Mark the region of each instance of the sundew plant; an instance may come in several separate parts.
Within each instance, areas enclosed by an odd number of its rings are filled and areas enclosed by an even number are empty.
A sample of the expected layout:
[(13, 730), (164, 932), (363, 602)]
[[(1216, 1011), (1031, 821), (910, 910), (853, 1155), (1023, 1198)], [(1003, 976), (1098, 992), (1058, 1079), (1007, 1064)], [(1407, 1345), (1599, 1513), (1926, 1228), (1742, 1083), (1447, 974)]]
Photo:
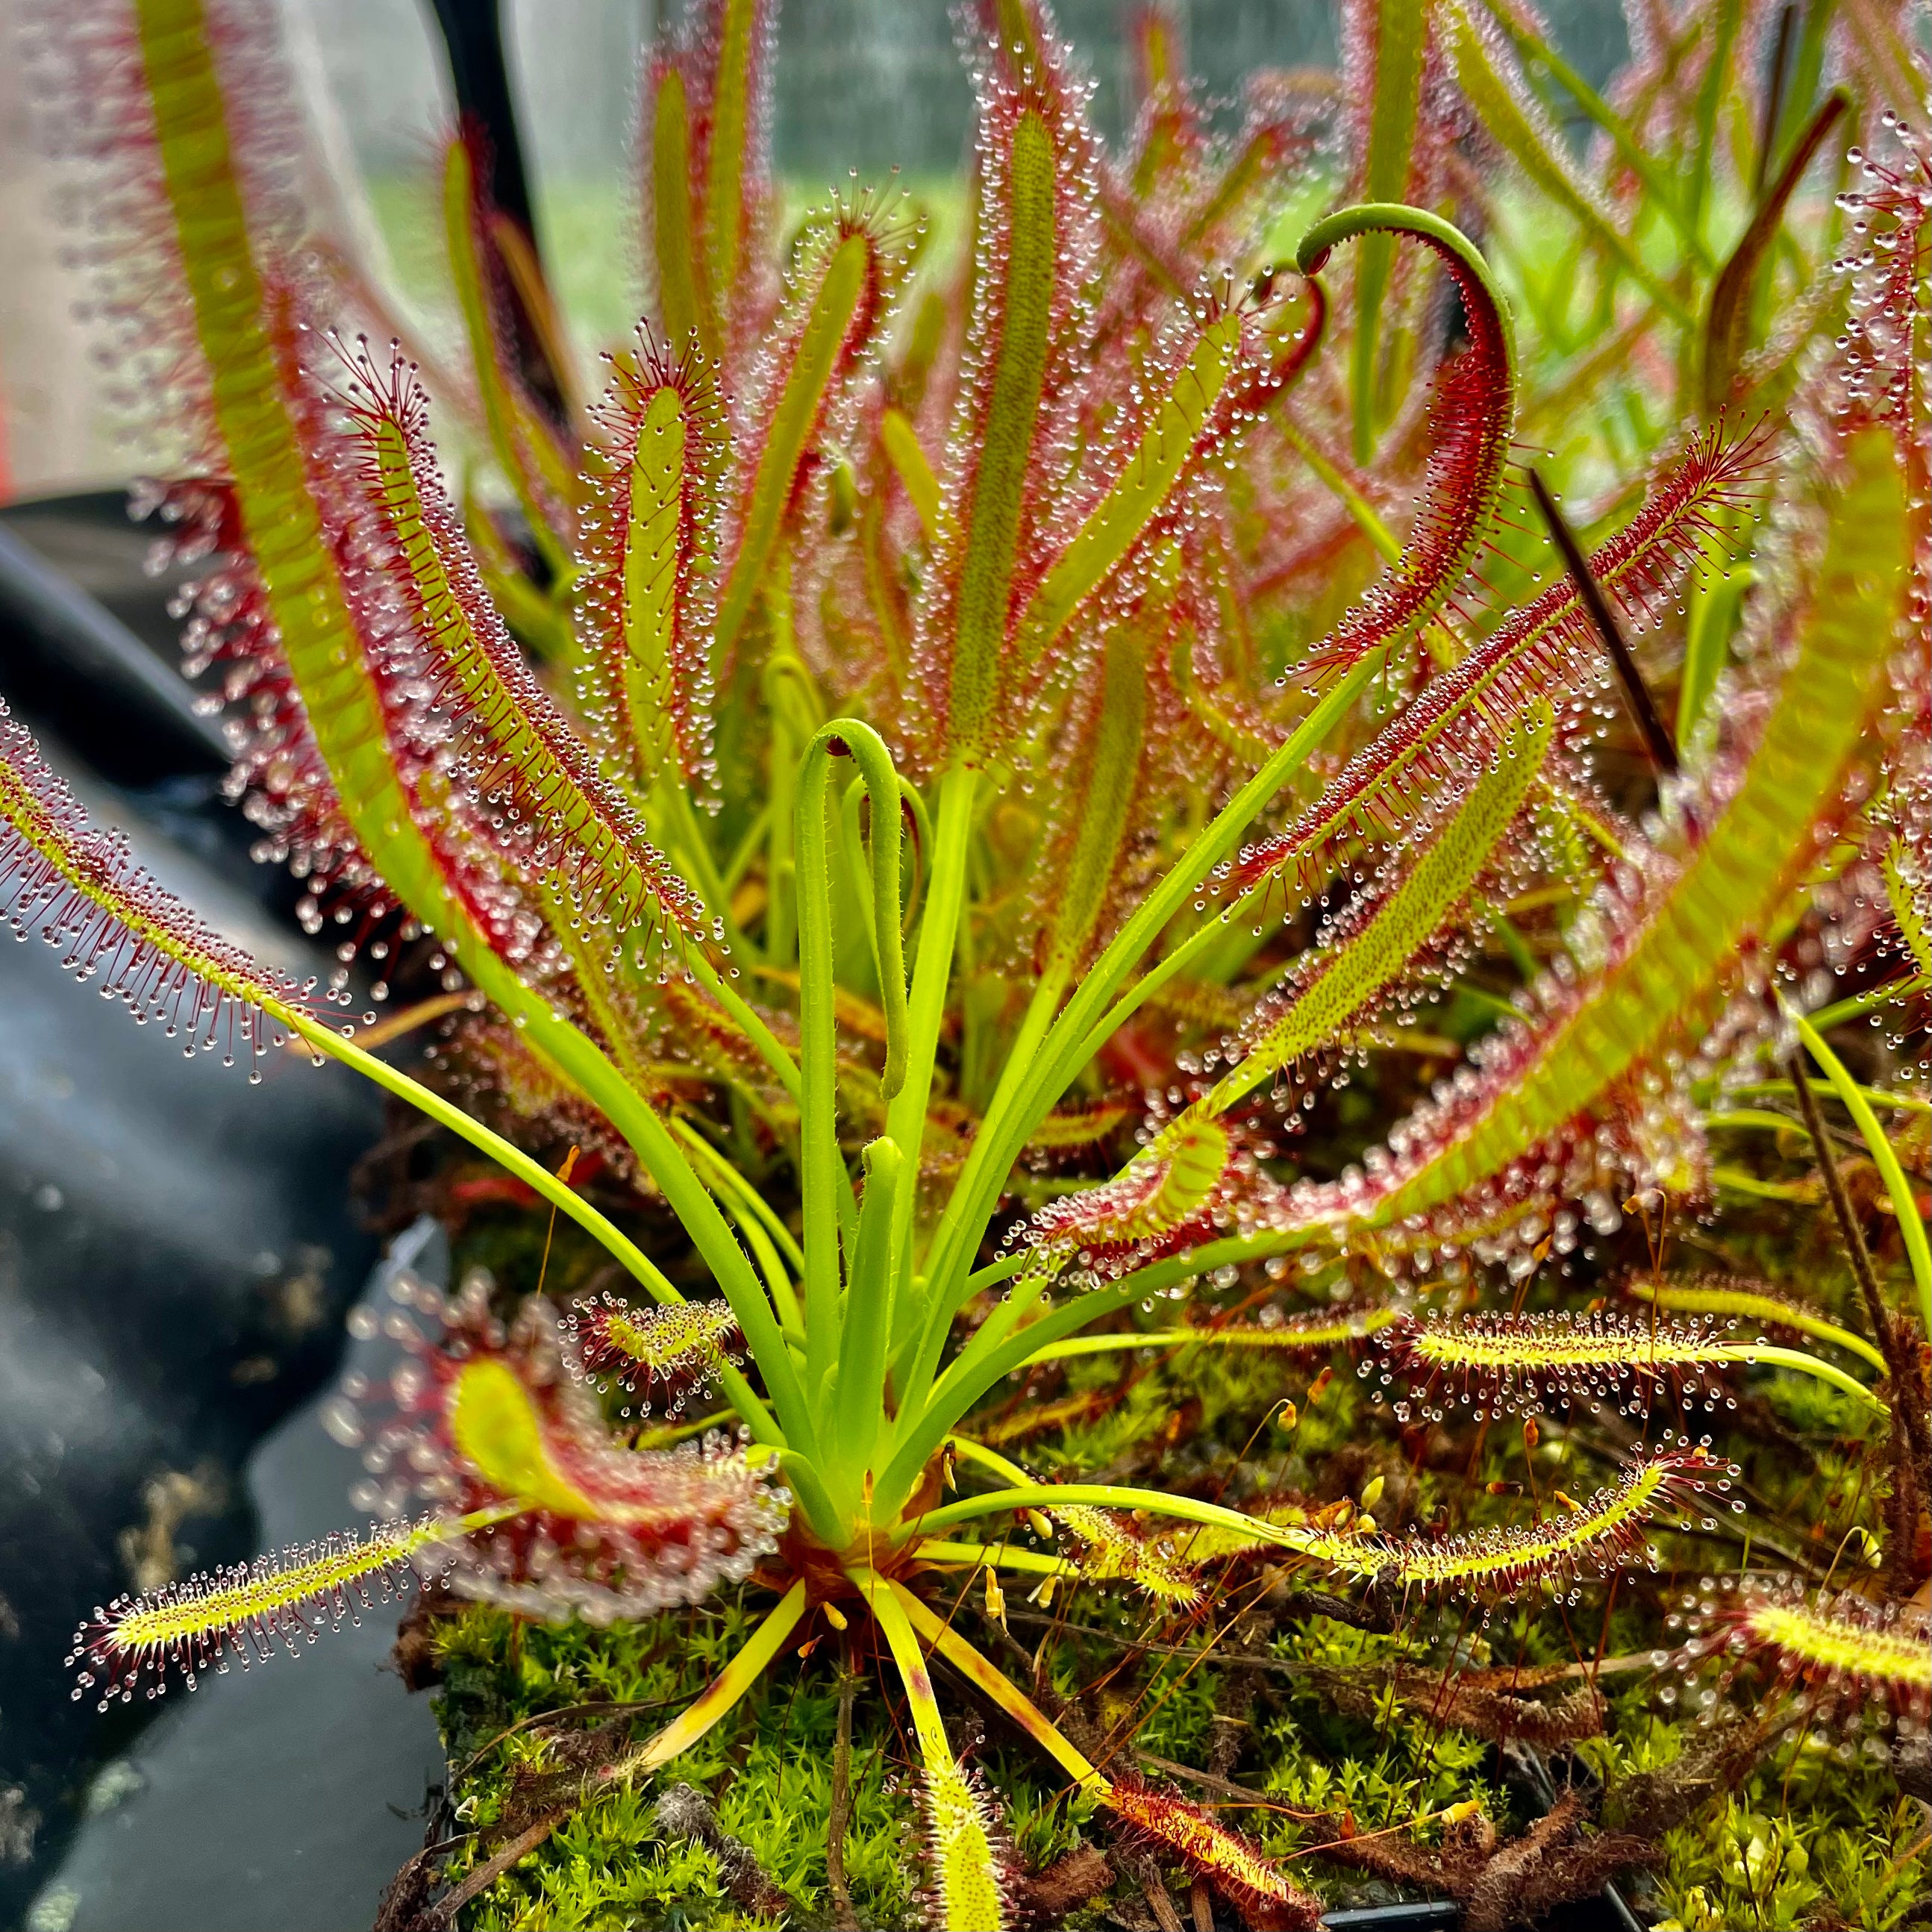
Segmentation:
[[(257, 1064), (290, 1041), (356, 1068), (566, 1216), (615, 1264), (562, 1307), (523, 1265), (390, 1318), (406, 1358), (332, 1409), (379, 1520), (320, 1545), (101, 1607), (81, 1628), (79, 1690), (106, 1704), (304, 1645), (418, 1572), (496, 1609), (469, 1613), (446, 1642), (568, 1625), (590, 1683), (649, 1633), (688, 1700), (585, 1754), (519, 1759), (548, 1808), (454, 1830), (454, 1891), (482, 1923), (590, 1922), (518, 1887), (568, 1834), (580, 1874), (636, 1844), (626, 1807), (825, 1648), (884, 1709), (914, 1773), (926, 1860), (871, 1906), (968, 1929), (1054, 1916), (1084, 1893), (1034, 1870), (1077, 1826), (1163, 1914), (1164, 1874), (1190, 1888), (1197, 1925), (1312, 1927), (1315, 1886), (1349, 1868), (1448, 1892), (1472, 1927), (1526, 1921), (1635, 1866), (1679, 1924), (1796, 1923), (1821, 1900), (1890, 1924), (1910, 1904), (1902, 1780), (1923, 1780), (1931, 1264), (1919, 1200), (1928, 1158), (1928, 170), (1924, 20), (1880, 0), (1632, 4), (1633, 57), (1606, 94), (1514, 0), (1348, 0), (1340, 82), (1256, 74), (1231, 106), (1186, 80), (1174, 22), (1157, 9), (1132, 23), (1140, 98), (1125, 142), (1106, 147), (1043, 4), (984, 0), (958, 16), (976, 107), (961, 260), (932, 260), (921, 211), (896, 189), (844, 190), (793, 223), (769, 159), (773, 8), (701, 0), (646, 54), (634, 155), (648, 308), (593, 380), (530, 236), (490, 204), (487, 137), (452, 135), (437, 185), (461, 353), (392, 343), (382, 295), (305, 211), (302, 135), (274, 35), (255, 0), (112, 0), (50, 9), (38, 52), (99, 273), (95, 305), (130, 389), (175, 434), (178, 469), (143, 491), (176, 554), (198, 563), (185, 635), (189, 674), (226, 708), (234, 790), (342, 969), (298, 986), (260, 967), (87, 823), (22, 728), (0, 720), (0, 808), (16, 931), (39, 931), (104, 994), (200, 1050)], [(1226, 1755), (1148, 1765), (1217, 1646), (1298, 1671), (1324, 1712), (1252, 1747), (1263, 1789)], [(1566, 1790), (1523, 1838), (1498, 1848), (1499, 1802), (1467, 1754), (1448, 1786), (1403, 1786), (1376, 1728), (1573, 1747)], [(815, 1847), (723, 1840), (701, 1880), (756, 1916), (806, 1910), (758, 1862), (848, 1914), (844, 1815)], [(1856, 1825), (1808, 1840), (1776, 1815), (1798, 1760), (1843, 1748), (1863, 1768)], [(358, 992), (440, 975), (442, 990), (391, 1021), (358, 1022)], [(375, 1055), (411, 1024), (439, 1026), (420, 1073)]]

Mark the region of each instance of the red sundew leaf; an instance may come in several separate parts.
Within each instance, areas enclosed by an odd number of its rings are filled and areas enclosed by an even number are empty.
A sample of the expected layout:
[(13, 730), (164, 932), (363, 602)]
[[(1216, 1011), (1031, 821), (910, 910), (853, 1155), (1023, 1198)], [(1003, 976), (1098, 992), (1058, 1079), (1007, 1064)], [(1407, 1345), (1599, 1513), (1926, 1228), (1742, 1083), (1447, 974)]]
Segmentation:
[(446, 742), (436, 748), (434, 767), (441, 793), (462, 792), (473, 808), (461, 823), (476, 846), (460, 856), (470, 864), (486, 851), (498, 857), (533, 891), (556, 874), (568, 892), (578, 918), (632, 945), (640, 932), (695, 944), (706, 935), (703, 909), (695, 895), (651, 843), (628, 802), (591, 770), (581, 746), (539, 686), (483, 590), (427, 438), (428, 400), (398, 354), (382, 373), (363, 355), (350, 361), (351, 384), (342, 399), (360, 458), (356, 476), (387, 544), (377, 570), (407, 615), (428, 712), (444, 722)]
[(204, 705), (222, 706), (232, 758), (224, 790), (262, 834), (254, 848), (256, 859), (284, 865), (308, 887), (297, 914), (311, 935), (322, 929), (324, 904), (357, 908), (371, 925), (394, 904), (351, 828), (283, 653), (263, 582), (248, 546), (232, 484), (219, 477), (194, 477), (166, 484), (138, 482), (130, 496), (130, 514), (158, 519), (164, 528), (155, 554), (166, 564), (196, 570), (177, 595), (188, 615), (182, 638), (184, 674), (195, 680), (218, 673)]
[[(555, 1310), (537, 1297), (527, 1300), (511, 1330), (494, 1320), (480, 1291), (449, 1300), (424, 1287), (412, 1299), (416, 1315), (391, 1318), (409, 1354), (388, 1390), (400, 1417), (370, 1436), (364, 1456), (371, 1480), (357, 1493), (368, 1506), (400, 1514), (412, 1495), (464, 1513), (518, 1502), (523, 1513), (474, 1533), (454, 1549), (451, 1582), (460, 1592), (542, 1618), (633, 1618), (700, 1599), (722, 1583), (742, 1579), (774, 1544), (788, 1498), (719, 1436), (669, 1451), (628, 1451), (614, 1442), (587, 1390), (567, 1372)], [(346, 1439), (365, 1432), (357, 1406), (340, 1400), (332, 1412)]]
[(734, 374), (740, 356), (753, 345), (768, 316), (773, 290), (766, 242), (777, 205), (769, 160), (772, 56), (776, 38), (775, 0), (695, 0), (679, 33), (659, 40), (646, 58), (641, 122), (647, 258), (653, 263), (660, 325), (671, 354), (681, 357), (694, 338), (706, 361)]
[(730, 661), (787, 528), (814, 479), (826, 470), (826, 452), (850, 428), (856, 377), (870, 365), (911, 265), (922, 229), (892, 217), (868, 193), (851, 202), (842, 199), (808, 219), (795, 245), (784, 299), (736, 395), (732, 434), (739, 454), (727, 519), (729, 564), (718, 601), (712, 659), (719, 670)]
[(707, 789), (712, 778), (708, 638), (714, 615), (719, 495), (727, 462), (724, 416), (715, 382), (692, 349), (675, 358), (646, 327), (639, 328), (635, 349), (614, 358), (611, 382), (593, 416), (598, 436), (586, 454), (585, 481), (590, 500), (580, 525), (585, 650), (579, 677), (580, 698), (616, 757), (646, 797), (659, 778), (676, 770), (695, 791)]
[(1113, 1180), (1050, 1204), (1034, 1215), (1028, 1227), (1034, 1246), (1059, 1250), (1136, 1243), (1166, 1234), (1196, 1220), (1228, 1177), (1237, 1154), (1237, 1141), (1228, 1127), (1210, 1118), (1190, 1114), (1171, 1124)]
[[(1844, 814), (1846, 778), (1870, 748), (1868, 727), (1889, 691), (1884, 671), (1909, 602), (1909, 544), (1902, 488), (1888, 433), (1856, 429), (1817, 487), (1827, 506), (1822, 549), (1791, 621), (1798, 642), (1780, 682), (1733, 709), (1739, 726), (1676, 800), (1677, 850), (1652, 847), (1620, 870), (1601, 903), (1592, 958), (1540, 981), (1523, 1019), (1488, 1037), (1465, 1071), (1390, 1132), (1388, 1145), (1334, 1184), (1298, 1187), (1291, 1225), (1354, 1234), (1402, 1222), (1414, 1231), (1459, 1200), (1485, 1218), (1516, 1208), (1540, 1217), (1556, 1197), (1582, 1198), (1582, 1189), (1661, 1184), (1642, 1136), (1652, 1108), (1633, 1105), (1633, 1087), (1669, 1052), (1682, 1051), (1690, 1066), (1718, 1064), (1757, 1036), (1766, 1022), (1761, 999), (1726, 1006), (1758, 944), (1785, 911), (1816, 850)], [(1438, 1226), (1438, 1240), (1460, 1240), (1450, 1213)], [(1605, 1202), (1600, 1217), (1616, 1226), (1615, 1206)]]
[(1420, 210), (1387, 206), (1339, 214), (1310, 230), (1300, 250), (1300, 266), (1309, 275), (1319, 273), (1338, 241), (1359, 232), (1364, 246), (1394, 233), (1418, 242), (1438, 257), (1456, 288), (1466, 324), (1468, 340), (1436, 371), (1429, 416), (1430, 450), (1424, 485), (1407, 542), (1397, 558), (1304, 659), (1303, 668), (1325, 672), (1346, 670), (1372, 649), (1401, 645), (1437, 614), (1460, 584), (1488, 535), (1506, 464), (1514, 419), (1516, 372), (1509, 322), (1502, 302), (1466, 240)]
[(1043, 572), (1038, 537), (1050, 512), (1052, 488), (1074, 445), (1080, 383), (1087, 373), (1079, 350), (1088, 306), (1085, 290), (1098, 242), (1098, 150), (1066, 74), (1066, 56), (1030, 12), (1016, 21), (988, 5), (973, 70), (977, 103), (976, 254), (965, 348), (944, 466), (946, 522), (916, 614), (915, 652), (955, 747), (978, 748), (994, 733), (1011, 614)]
[[(1342, 90), (1350, 132), (1352, 200), (1429, 208), (1440, 205), (1443, 166), (1454, 128), (1435, 0), (1346, 0), (1341, 16)], [(1353, 304), (1354, 324), (1351, 374), (1354, 460), (1366, 466), (1374, 452), (1379, 424), (1383, 348), (1402, 310), (1407, 266), (1392, 236), (1366, 236), (1354, 265)]]
[(1266, 406), (1305, 369), (1320, 338), (1325, 310), (1318, 284), (1308, 284), (1305, 302), (1276, 300), (1204, 302), (1137, 378), (1107, 437), (1055, 510), (1053, 532), (1042, 533), (1045, 569), (1012, 620), (1008, 677), (1016, 688), (1060, 644), (1081, 614), (1106, 602), (1130, 600), (1150, 586), (1146, 562), (1192, 508), (1196, 486)]
[(1128, 28), (1133, 63), (1137, 108), (1124, 172), (1136, 200), (1144, 202), (1178, 184), (1205, 152), (1207, 132), (1184, 68), (1180, 20), (1172, 6), (1151, 1), (1134, 9)]
[(742, 1336), (728, 1303), (720, 1301), (676, 1304), (641, 1310), (608, 1292), (567, 1312), (562, 1322), (566, 1364), (598, 1385), (621, 1385), (640, 1414), (650, 1415), (656, 1402), (673, 1419), (681, 1415), (689, 1395), (708, 1386), (721, 1365), (742, 1361)]
[[(158, 509), (170, 531), (172, 560), (206, 565), (181, 595), (190, 614), (183, 643), (190, 676), (220, 667), (219, 692), (236, 753), (227, 788), (263, 834), (257, 855), (289, 865), (311, 888), (299, 911), (310, 932), (320, 929), (324, 901), (373, 921), (393, 904), (350, 826), (290, 669), (262, 569), (245, 536), (248, 524), (216, 410), (214, 374), (201, 334), (147, 74), (141, 21), (122, 5), (46, 9), (36, 78), (57, 154), (89, 175), (90, 308), (113, 364), (127, 374), (106, 398), (129, 424), (148, 424), (168, 446), (185, 449), (182, 481), (135, 490), (136, 513)], [(221, 163), (200, 186), (231, 189), (262, 260), (208, 260), (202, 266), (230, 284), (254, 276), (275, 292), (264, 320), (271, 340), (250, 343), (285, 370), (299, 360), (298, 320), (332, 292), (302, 248), (301, 182), (322, 172), (308, 149), (271, 8), (241, 4), (204, 22), (192, 15), (155, 29), (155, 50), (190, 69), (206, 63), (223, 90)], [(346, 534), (338, 490), (332, 498), (325, 492), (315, 506), (285, 500), (273, 506), (288, 536), (320, 514), (330, 542)]]
[(497, 854), (439, 769), (435, 719), (422, 704), (420, 650), (389, 568), (398, 562), (344, 454), (336, 398), (314, 369), (315, 299), (291, 209), (286, 106), (267, 10), (224, 8), (212, 22), (194, 0), (171, 8), (136, 10), (98, 75), (106, 98), (126, 110), (119, 130), (139, 190), (126, 215), (132, 257), (154, 296), (180, 371), (177, 398), (208, 450), (206, 472), (230, 477), (252, 578), (261, 586), (249, 640), (271, 663), (266, 682), (288, 687), (288, 710), (333, 782), (333, 804), (354, 830), (364, 856), (338, 875), (352, 887), (381, 875), (443, 946), (517, 957), (538, 930)]
[(1932, 220), (1932, 159), (1924, 139), (1894, 124), (1889, 160), (1855, 148), (1846, 157), (1861, 169), (1864, 184), (1843, 197), (1846, 214), (1864, 224), (1864, 248), (1839, 263), (1851, 281), (1851, 327), (1841, 338), (1833, 380), (1852, 418), (1885, 424), (1893, 430), (1915, 502), (1922, 597), (1932, 594), (1932, 397), (1928, 397), (1927, 361), (1913, 349), (1922, 322), (1922, 284)]
[(1121, 164), (1103, 170), (1104, 244), (1100, 260), (1098, 307), (1090, 328), (1088, 354), (1098, 374), (1109, 357), (1136, 358), (1167, 321), (1231, 265), (1250, 263), (1298, 177), (1294, 164), (1312, 148), (1312, 102), (1308, 94), (1274, 75), (1250, 82), (1242, 124), (1228, 140), (1211, 140), (1190, 86), (1174, 67), (1160, 95), (1143, 102), (1133, 148)]
[(1264, 73), (1250, 79), (1240, 128), (1202, 184), (1180, 228), (1180, 244), (1191, 258), (1202, 262), (1246, 260), (1285, 200), (1295, 179), (1294, 165), (1312, 150), (1316, 121), (1326, 108), (1326, 100), (1291, 75)]

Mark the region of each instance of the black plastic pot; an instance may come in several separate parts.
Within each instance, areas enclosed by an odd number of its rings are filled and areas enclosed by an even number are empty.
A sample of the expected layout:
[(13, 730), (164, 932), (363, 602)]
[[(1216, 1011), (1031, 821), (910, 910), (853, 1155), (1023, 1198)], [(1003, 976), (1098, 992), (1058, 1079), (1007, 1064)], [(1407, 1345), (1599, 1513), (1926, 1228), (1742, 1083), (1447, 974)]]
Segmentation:
[[(421, 1844), (424, 1796), (446, 1775), (440, 1742), (427, 1697), (407, 1696), (388, 1666), (400, 1608), (383, 1604), (296, 1658), (279, 1654), (255, 1668), (208, 1678), (192, 1694), (171, 1694), (158, 1722), (94, 1779), (86, 1816), (36, 1904), (40, 1924), (76, 1932), (253, 1932), (284, 1926), (312, 1932), (360, 1932), (374, 1921), (383, 1886)], [(344, 1495), (362, 1472), (358, 1455), (326, 1434), (319, 1394), (267, 1435), (250, 1456), (243, 1476), (264, 1547), (316, 1539), (352, 1520)], [(371, 1276), (363, 1299), (378, 1314), (390, 1310), (389, 1286), (405, 1271), (444, 1286), (448, 1250), (440, 1229), (425, 1219), (399, 1238)], [(381, 1336), (350, 1344), (347, 1363), (376, 1381), (393, 1370), (401, 1351)]]
[[(351, 1076), (288, 1056), (258, 1088), (208, 1059), (185, 1062), (178, 1046), (74, 984), (55, 950), (38, 942), (0, 948), (0, 1924), (17, 1924), (62, 1853), (100, 1772), (152, 1718), (147, 1709), (104, 1717), (72, 1698), (64, 1660), (78, 1622), (148, 1570), (238, 1561), (261, 1546), (240, 1472), (251, 1448), (329, 1376), (343, 1346), (342, 1317), (367, 1274), (376, 1245), (348, 1210), (350, 1170), (381, 1130), (376, 1097)], [(250, 947), (307, 973), (318, 958), (283, 909), (293, 902), (286, 883), (248, 860), (248, 827), (219, 800), (220, 739), (175, 672), (165, 586), (141, 571), (148, 538), (128, 525), (116, 496), (10, 508), (0, 515), (0, 695), (32, 728), (94, 816), (124, 827), (151, 870)], [(224, 1862), (218, 1814), (206, 1840), (212, 1868)]]

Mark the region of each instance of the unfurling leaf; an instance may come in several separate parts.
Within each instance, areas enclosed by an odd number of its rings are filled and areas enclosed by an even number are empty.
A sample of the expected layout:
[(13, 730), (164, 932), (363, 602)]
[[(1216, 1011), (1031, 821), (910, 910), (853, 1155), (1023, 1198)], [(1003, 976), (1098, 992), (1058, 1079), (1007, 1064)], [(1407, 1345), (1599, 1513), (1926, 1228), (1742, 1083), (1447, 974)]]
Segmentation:
[(1502, 478), (1515, 414), (1516, 372), (1513, 330), (1506, 304), (1479, 252), (1460, 230), (1423, 208), (1372, 202), (1339, 212), (1313, 226), (1302, 238), (1296, 256), (1304, 274), (1318, 276), (1336, 246), (1359, 236), (1367, 247), (1405, 236), (1422, 243), (1443, 263), (1461, 298), (1470, 339), (1436, 374), (1430, 412), (1431, 444), (1426, 479), (1409, 539), (1394, 562), (1308, 657), (1310, 664), (1348, 668), (1373, 650), (1396, 650), (1436, 616), (1458, 587), (1489, 530)]
[[(596, 1622), (640, 1616), (700, 1598), (722, 1582), (742, 1577), (773, 1545), (786, 1499), (719, 1437), (667, 1451), (630, 1451), (614, 1442), (587, 1391), (567, 1372), (555, 1311), (533, 1298), (507, 1332), (478, 1289), (447, 1303), (431, 1298), (423, 1310), (434, 1331), (426, 1336), (412, 1322), (404, 1341), (410, 1358), (391, 1383), (399, 1420), (377, 1436), (365, 1457), (376, 1479), (369, 1499), (400, 1510), (412, 1492), (470, 1513), (515, 1505), (515, 1514), (466, 1538), (453, 1550), (451, 1582), (459, 1592), (548, 1618), (577, 1613)], [(400, 1435), (409, 1444), (400, 1455), (383, 1446)]]

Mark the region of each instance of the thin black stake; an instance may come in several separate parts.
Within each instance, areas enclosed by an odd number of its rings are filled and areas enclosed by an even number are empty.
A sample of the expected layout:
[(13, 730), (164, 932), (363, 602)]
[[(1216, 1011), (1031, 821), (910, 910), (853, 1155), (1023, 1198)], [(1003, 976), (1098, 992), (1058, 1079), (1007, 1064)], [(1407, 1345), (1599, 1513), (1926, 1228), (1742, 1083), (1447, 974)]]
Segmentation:
[(1533, 466), (1528, 472), (1532, 492), (1551, 537), (1604, 644), (1652, 760), (1660, 775), (1673, 775), (1680, 769), (1676, 748), (1660, 717), (1614, 615), (1576, 540), (1539, 472)]

